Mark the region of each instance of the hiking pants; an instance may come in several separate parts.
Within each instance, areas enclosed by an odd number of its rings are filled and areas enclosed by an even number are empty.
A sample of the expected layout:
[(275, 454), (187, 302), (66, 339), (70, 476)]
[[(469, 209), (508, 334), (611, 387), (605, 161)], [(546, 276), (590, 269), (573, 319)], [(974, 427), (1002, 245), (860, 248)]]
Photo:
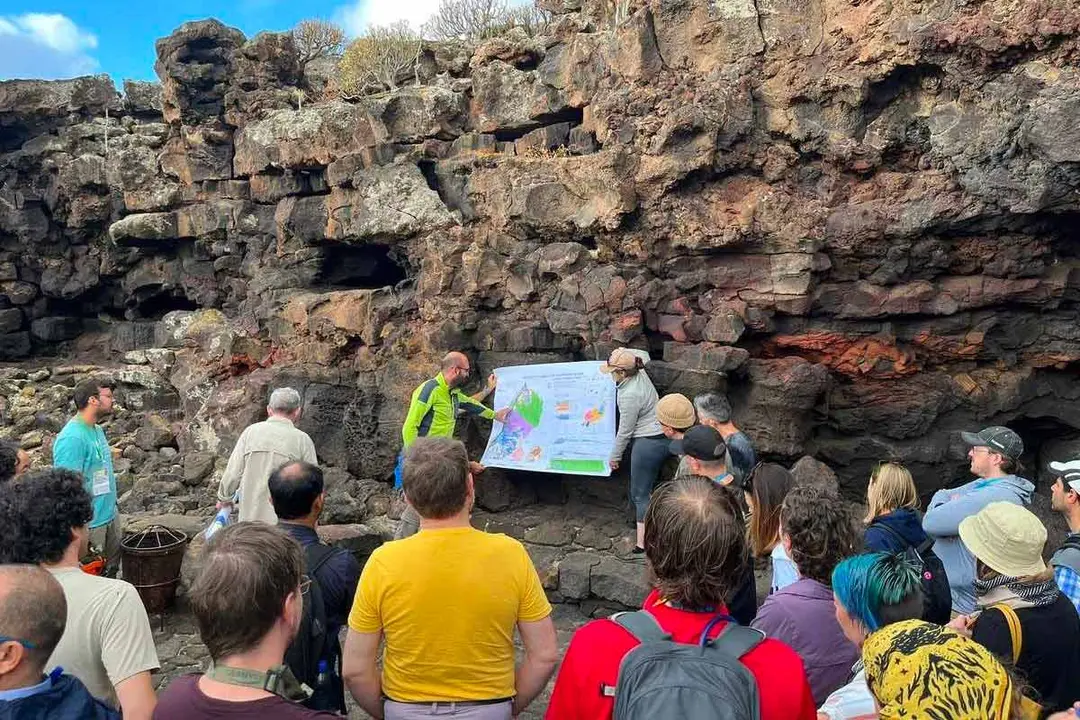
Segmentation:
[(631, 447), (630, 478), (630, 496), (635, 508), (637, 522), (643, 522), (652, 490), (657, 480), (663, 464), (670, 455), (670, 440), (664, 435), (634, 438)]

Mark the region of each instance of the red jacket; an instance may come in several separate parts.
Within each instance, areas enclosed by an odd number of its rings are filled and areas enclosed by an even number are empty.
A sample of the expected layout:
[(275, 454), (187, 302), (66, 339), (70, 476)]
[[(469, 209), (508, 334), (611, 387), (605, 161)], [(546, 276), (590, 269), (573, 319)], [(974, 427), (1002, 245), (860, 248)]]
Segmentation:
[[(575, 632), (561, 666), (544, 720), (611, 720), (615, 698), (602, 695), (601, 685), (615, 686), (621, 659), (639, 643), (629, 632), (607, 618), (590, 622)], [(802, 661), (794, 651), (779, 641), (767, 639), (743, 657), (742, 661), (755, 677), (758, 685), (762, 720), (816, 720), (816, 710)], [(715, 614), (676, 609), (660, 602), (654, 590), (645, 601), (644, 607), (677, 642), (694, 643)], [(726, 623), (718, 623), (711, 637), (719, 634)]]

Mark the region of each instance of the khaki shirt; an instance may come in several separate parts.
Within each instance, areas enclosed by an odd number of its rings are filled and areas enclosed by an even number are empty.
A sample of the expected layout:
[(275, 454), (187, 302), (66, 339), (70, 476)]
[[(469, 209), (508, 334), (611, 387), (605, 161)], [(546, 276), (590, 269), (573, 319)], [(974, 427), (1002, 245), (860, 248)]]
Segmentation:
[(293, 426), (292, 422), (285, 418), (271, 417), (266, 420), (247, 427), (239, 438), (220, 481), (218, 499), (223, 502), (230, 502), (239, 487), (240, 493), (238, 521), (259, 521), (276, 525), (277, 517), (271, 504), (267, 481), (273, 472), (287, 462), (302, 461), (315, 464), (317, 460), (314, 444), (307, 434)]
[(77, 568), (49, 569), (62, 587), (67, 603), (67, 622), (61, 640), (49, 659), (47, 670), (59, 666), (83, 682), (92, 695), (115, 708), (119, 708), (115, 686), (141, 672), (157, 670), (159, 663), (147, 613), (134, 586), (124, 581), (90, 575)]

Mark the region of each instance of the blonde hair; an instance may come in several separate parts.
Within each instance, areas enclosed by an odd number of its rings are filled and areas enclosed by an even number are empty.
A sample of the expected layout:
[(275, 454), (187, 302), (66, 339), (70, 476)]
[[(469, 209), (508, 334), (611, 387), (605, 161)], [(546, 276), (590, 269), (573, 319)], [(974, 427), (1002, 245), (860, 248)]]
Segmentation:
[(915, 510), (920, 508), (919, 497), (911, 473), (903, 465), (893, 462), (885, 462), (878, 465), (871, 475), (867, 489), (868, 512), (863, 522), (869, 523), (878, 516), (901, 508)]

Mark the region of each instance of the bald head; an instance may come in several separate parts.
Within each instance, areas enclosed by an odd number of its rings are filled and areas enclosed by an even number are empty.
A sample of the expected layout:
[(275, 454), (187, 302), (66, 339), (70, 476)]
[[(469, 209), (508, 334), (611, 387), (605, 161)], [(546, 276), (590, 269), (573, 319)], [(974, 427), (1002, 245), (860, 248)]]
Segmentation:
[[(25, 649), (25, 662), (30, 664), (34, 675), (40, 675), (53, 651), (59, 642), (65, 629), (67, 606), (61, 585), (49, 572), (35, 565), (0, 565), (0, 635), (23, 641), (34, 647)], [(3, 658), (9, 654), (5, 648)]]
[(445, 355), (441, 362), (441, 371), (448, 384), (452, 387), (459, 386), (465, 383), (471, 370), (471, 364), (468, 357), (461, 352), (453, 351)]
[(316, 465), (300, 461), (294, 461), (281, 466), (269, 478), (268, 485), (273, 507), (279, 519), (289, 521), (310, 519), (314, 523), (321, 511), (321, 499), (324, 489), (324, 472)]

